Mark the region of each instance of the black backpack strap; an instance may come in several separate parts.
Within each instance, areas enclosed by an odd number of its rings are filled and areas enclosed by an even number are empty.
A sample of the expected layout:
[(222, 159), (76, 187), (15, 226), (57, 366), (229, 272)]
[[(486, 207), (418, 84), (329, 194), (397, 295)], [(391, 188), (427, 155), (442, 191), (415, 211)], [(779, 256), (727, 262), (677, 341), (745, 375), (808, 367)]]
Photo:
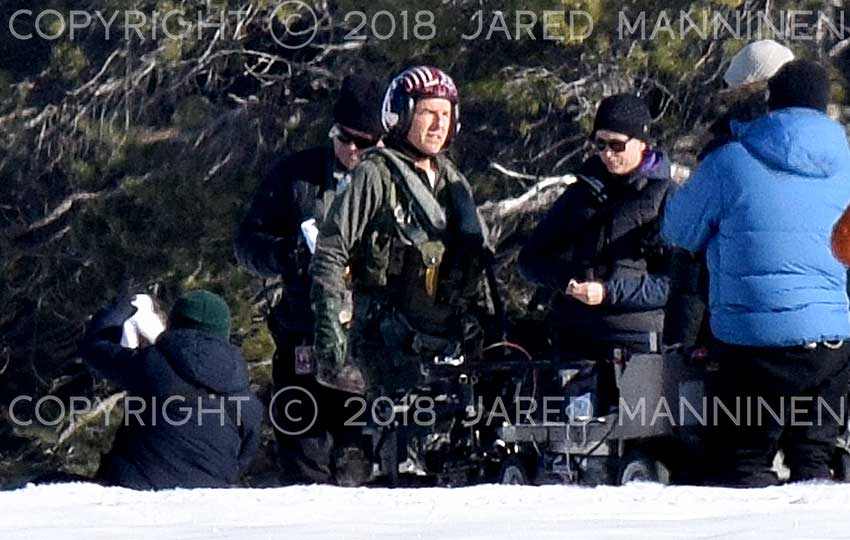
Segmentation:
[(404, 191), (414, 206), (424, 225), (430, 229), (432, 233), (441, 233), (446, 229), (447, 221), (445, 213), (439, 203), (431, 192), (424, 184), (419, 177), (409, 171), (409, 167), (389, 149), (381, 148), (372, 151), (383, 157), (395, 181), (393, 183)]
[(577, 180), (587, 187), (596, 199), (599, 204), (604, 204), (608, 199), (608, 195), (604, 184), (597, 178), (587, 175), (577, 174), (576, 176)]

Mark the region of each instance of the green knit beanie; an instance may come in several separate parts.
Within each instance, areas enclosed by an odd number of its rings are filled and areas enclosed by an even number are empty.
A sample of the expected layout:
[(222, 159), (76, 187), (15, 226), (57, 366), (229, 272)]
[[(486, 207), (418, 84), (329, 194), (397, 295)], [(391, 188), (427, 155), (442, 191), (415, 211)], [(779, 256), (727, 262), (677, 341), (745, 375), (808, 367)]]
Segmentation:
[(188, 329), (197, 330), (212, 335), (228, 339), (230, 335), (231, 315), (227, 303), (218, 295), (206, 290), (193, 290), (180, 297), (173, 306), (169, 315), (169, 327), (176, 329)]

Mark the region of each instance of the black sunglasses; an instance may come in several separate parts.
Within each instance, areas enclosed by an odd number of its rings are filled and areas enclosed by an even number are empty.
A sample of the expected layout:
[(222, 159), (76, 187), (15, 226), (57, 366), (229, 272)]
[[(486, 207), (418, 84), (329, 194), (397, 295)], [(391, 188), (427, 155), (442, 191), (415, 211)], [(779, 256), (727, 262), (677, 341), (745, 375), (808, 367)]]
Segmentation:
[(597, 151), (602, 153), (607, 148), (616, 153), (623, 152), (626, 148), (627, 143), (632, 139), (630, 138), (625, 140), (607, 139), (597, 138), (596, 137), (593, 142)]
[(335, 136), (335, 137), (341, 144), (349, 144), (353, 143), (358, 149), (364, 149), (372, 147), (377, 144), (377, 140), (359, 137), (346, 133), (339, 129)]

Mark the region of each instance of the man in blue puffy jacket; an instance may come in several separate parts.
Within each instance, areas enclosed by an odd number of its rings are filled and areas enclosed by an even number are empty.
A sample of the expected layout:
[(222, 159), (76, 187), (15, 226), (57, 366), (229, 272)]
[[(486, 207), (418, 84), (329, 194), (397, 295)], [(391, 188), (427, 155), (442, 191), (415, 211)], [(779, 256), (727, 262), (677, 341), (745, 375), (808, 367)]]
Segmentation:
[(769, 485), (778, 481), (770, 466), (778, 449), (782, 448), (792, 481), (829, 478), (833, 445), (838, 434), (848, 382), (848, 337), (850, 333), (845, 269), (832, 256), (829, 240), (831, 228), (850, 198), (850, 151), (843, 128), (824, 114), (829, 96), (829, 83), (825, 70), (812, 62), (796, 61), (786, 64), (770, 81), (769, 114), (749, 123), (732, 123), (734, 140), (710, 153), (683, 188), (668, 200), (661, 233), (671, 243), (695, 253), (706, 249), (709, 272), (709, 307), (719, 369), (713, 407), (717, 412), (712, 433), (719, 483), (741, 487)]

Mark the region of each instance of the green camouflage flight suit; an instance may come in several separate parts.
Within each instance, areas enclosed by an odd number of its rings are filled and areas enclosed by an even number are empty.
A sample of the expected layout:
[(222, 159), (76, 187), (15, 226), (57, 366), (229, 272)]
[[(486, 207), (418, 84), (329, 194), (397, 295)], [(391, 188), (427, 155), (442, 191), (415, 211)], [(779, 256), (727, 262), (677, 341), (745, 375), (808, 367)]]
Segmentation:
[[(425, 172), (414, 167), (412, 159), (393, 149), (374, 149), (365, 155), (361, 164), (353, 171), (350, 186), (336, 198), (320, 230), (318, 245), (311, 264), (313, 286), (311, 295), (316, 321), (316, 363), (320, 379), (323, 372), (338, 373), (348, 362), (362, 372), (367, 392), (404, 390), (422, 381), (421, 365), (437, 357), (450, 358), (474, 355), (483, 342), (482, 319), (493, 313), (483, 264), (490, 251), (485, 242), (482, 224), (477, 214), (468, 182), (443, 154), (434, 158), (437, 178), (433, 190)], [(350, 267), (354, 299), (351, 327), (347, 332), (340, 318), (346, 285), (345, 268)]]

